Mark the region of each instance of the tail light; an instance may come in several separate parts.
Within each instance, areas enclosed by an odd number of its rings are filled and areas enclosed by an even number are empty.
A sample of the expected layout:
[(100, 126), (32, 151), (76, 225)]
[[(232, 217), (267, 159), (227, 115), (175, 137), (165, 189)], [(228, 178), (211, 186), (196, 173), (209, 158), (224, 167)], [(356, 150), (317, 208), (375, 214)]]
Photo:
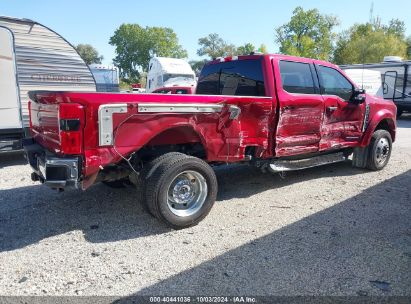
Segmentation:
[(83, 151), (83, 140), (84, 117), (84, 108), (81, 104), (67, 103), (61, 103), (59, 106), (59, 131), (60, 139), (61, 153), (66, 154), (81, 154)]

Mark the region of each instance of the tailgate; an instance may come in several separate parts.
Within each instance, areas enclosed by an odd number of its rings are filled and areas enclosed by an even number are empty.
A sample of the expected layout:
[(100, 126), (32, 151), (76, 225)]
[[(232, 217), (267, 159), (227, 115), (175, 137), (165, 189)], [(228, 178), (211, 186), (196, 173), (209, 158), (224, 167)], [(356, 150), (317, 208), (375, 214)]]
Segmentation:
[(35, 102), (31, 102), (30, 107), (31, 128), (34, 138), (43, 146), (52, 150), (58, 150), (60, 147), (59, 120), (59, 104), (43, 104)]
[(64, 92), (43, 92), (33, 91), (28, 93), (32, 102), (29, 103), (30, 119), (30, 126), (32, 135), (35, 141), (48, 150), (60, 154), (66, 154), (77, 155), (82, 153), (83, 147), (83, 130), (85, 123), (84, 110), (84, 106), (80, 104), (71, 102), (69, 99), (64, 97)]

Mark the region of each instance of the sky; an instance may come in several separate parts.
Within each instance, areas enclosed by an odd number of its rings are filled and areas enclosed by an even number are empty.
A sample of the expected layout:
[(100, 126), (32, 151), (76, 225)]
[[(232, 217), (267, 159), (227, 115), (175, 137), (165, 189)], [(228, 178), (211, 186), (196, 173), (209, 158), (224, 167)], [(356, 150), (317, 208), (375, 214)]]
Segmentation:
[(180, 43), (188, 52), (189, 59), (200, 59), (195, 52), (199, 48), (198, 39), (212, 33), (217, 33), (225, 40), (236, 45), (240, 45), (250, 42), (257, 47), (263, 43), (267, 46), (269, 52), (278, 52), (278, 46), (275, 42), (275, 28), (288, 22), (295, 7), (301, 6), (305, 9), (317, 8), (322, 13), (337, 16), (340, 22), (337, 32), (347, 29), (353, 24), (367, 22), (370, 18), (371, 3), (374, 3), (373, 16), (381, 18), (382, 22), (386, 23), (393, 18), (397, 18), (405, 22), (407, 36), (411, 35), (411, 0), (346, 0), (340, 1), (298, 0), (275, 1), (265, 0), (254, 0), (250, 1), (240, 0), (208, 0), (198, 1), (180, 0), (166, 1), (94, 0), (0, 0), (0, 15), (31, 19), (51, 28), (73, 44), (88, 43), (94, 46), (104, 58), (103, 64), (111, 64), (115, 54), (115, 48), (108, 43), (115, 30), (123, 23), (136, 23), (142, 26), (153, 26), (170, 27), (176, 32)]

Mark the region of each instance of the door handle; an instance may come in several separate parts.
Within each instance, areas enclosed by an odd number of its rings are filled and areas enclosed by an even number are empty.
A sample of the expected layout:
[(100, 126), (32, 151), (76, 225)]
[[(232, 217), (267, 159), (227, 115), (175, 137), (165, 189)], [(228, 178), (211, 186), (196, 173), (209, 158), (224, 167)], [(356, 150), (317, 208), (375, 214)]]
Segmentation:
[(329, 106), (328, 108), (327, 106), (328, 111), (332, 112), (338, 109), (338, 107), (336, 106)]

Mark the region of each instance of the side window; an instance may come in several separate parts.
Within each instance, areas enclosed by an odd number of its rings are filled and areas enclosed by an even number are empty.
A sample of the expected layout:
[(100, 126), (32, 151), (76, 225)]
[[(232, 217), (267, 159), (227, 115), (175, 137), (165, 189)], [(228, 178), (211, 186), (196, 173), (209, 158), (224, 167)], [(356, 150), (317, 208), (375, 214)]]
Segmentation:
[(309, 64), (305, 63), (294, 62), (288, 61), (280, 61), (279, 63), (283, 89), (289, 93), (308, 94), (316, 94), (312, 75), (311, 70)]
[(348, 101), (351, 97), (353, 92), (353, 86), (341, 73), (336, 70), (332, 68), (323, 66), (319, 66), (319, 75), (322, 92), (322, 94), (327, 95), (334, 95), (338, 96), (344, 100)]
[(261, 60), (236, 60), (233, 61), (207, 65), (202, 70), (197, 86), (196, 94), (221, 95), (256, 96), (265, 96), (265, 92), (264, 79)]

